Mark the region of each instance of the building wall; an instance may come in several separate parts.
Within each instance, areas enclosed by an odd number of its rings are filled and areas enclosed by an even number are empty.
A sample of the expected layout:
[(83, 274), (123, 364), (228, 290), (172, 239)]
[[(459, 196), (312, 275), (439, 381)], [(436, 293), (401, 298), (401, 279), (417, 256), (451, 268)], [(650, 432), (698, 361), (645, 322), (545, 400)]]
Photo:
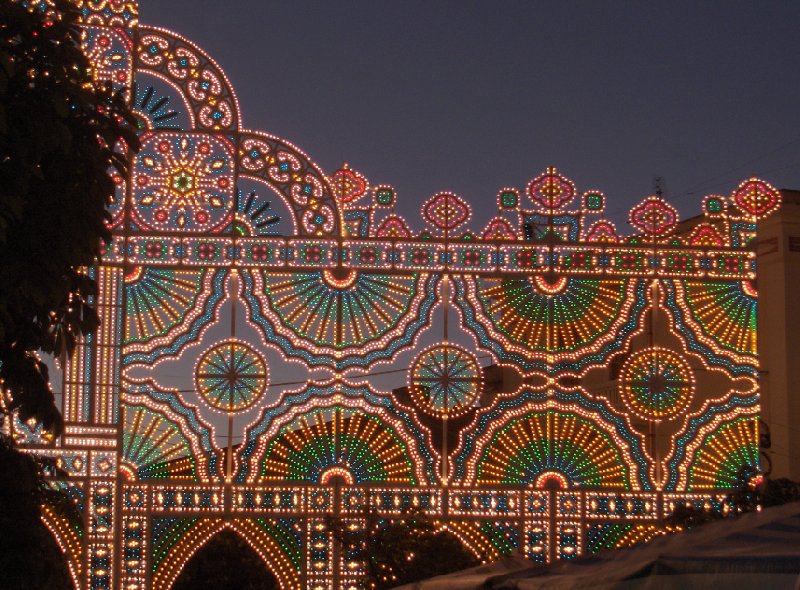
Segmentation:
[(769, 431), (771, 444), (767, 452), (772, 462), (772, 476), (800, 480), (800, 191), (783, 190), (783, 208), (775, 215), (761, 221), (758, 226), (758, 286), (759, 296), (758, 321), (758, 345), (760, 357), (762, 404), (762, 417)]

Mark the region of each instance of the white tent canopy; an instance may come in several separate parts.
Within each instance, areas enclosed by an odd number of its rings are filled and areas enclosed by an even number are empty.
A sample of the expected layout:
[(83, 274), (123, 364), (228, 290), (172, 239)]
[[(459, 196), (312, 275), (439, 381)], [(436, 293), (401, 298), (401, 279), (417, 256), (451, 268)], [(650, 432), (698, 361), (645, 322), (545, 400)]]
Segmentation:
[(515, 558), (401, 587), (405, 590), (469, 590), (473, 589), (500, 590), (575, 590), (584, 588), (611, 589), (676, 589), (685, 590), (714, 588), (771, 590), (776, 589), (800, 589), (800, 503), (797, 502), (705, 525), (690, 531), (667, 536), (634, 548), (609, 551), (569, 562), (563, 562), (547, 567), (525, 567), (526, 560)]

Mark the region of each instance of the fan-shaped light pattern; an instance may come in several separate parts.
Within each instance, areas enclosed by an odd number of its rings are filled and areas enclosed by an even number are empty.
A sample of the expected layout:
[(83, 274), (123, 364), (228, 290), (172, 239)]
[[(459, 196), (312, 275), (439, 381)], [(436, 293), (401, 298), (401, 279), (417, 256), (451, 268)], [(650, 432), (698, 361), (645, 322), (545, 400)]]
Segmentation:
[(687, 282), (685, 284), (685, 297), (691, 317), (698, 323), (703, 334), (713, 339), (719, 347), (741, 354), (755, 355), (757, 350), (756, 346), (757, 328), (757, 294), (749, 282)]
[(674, 418), (686, 408), (693, 397), (694, 389), (694, 379), (691, 368), (683, 357), (676, 352), (658, 347), (653, 347), (633, 353), (626, 361), (622, 369), (619, 381), (619, 387), (621, 398), (629, 410), (643, 419), (655, 421)]
[(629, 488), (628, 467), (614, 440), (590, 419), (573, 413), (557, 410), (548, 410), (521, 416), (511, 421), (495, 432), (491, 440), (485, 446), (476, 471), (476, 483), (491, 485), (534, 485), (541, 475), (554, 472), (561, 475), (569, 481), (572, 487), (609, 488)]
[(631, 293), (627, 293), (628, 281), (624, 279), (591, 279), (562, 277), (552, 282), (540, 277), (480, 280), (477, 284), (478, 315), (476, 319), (483, 324), (492, 338), (499, 338), (506, 349), (510, 348), (527, 355), (550, 354), (577, 358), (585, 352), (595, 351), (605, 342), (617, 336), (615, 323), (623, 319), (634, 298)]
[(696, 453), (688, 472), (688, 491), (738, 487), (743, 483), (742, 479), (751, 477), (758, 470), (759, 456), (757, 426), (755, 418), (747, 415), (725, 424), (706, 436)]
[(126, 331), (123, 352), (123, 364), (127, 366), (136, 364), (151, 366), (162, 356), (176, 356), (186, 345), (199, 339), (201, 331), (210, 323), (224, 298), (227, 273), (221, 270), (177, 270), (148, 267), (135, 267), (127, 274), (125, 284), (126, 304), (125, 313)]
[(182, 433), (178, 425), (165, 416), (143, 406), (132, 405), (125, 406), (122, 447), (121, 453), (123, 461), (134, 468), (138, 479), (142, 480), (163, 478), (176, 479), (196, 479), (194, 452), (189, 442)]
[(157, 89), (152, 85), (142, 84), (138, 80), (134, 83), (132, 92), (133, 100), (133, 110), (137, 120), (137, 125), (140, 131), (152, 130), (165, 131), (178, 131), (184, 128), (188, 128), (188, 117), (183, 112), (183, 106), (171, 96)]
[(252, 275), (252, 288), (249, 277), (245, 278), (245, 296), (250, 304), (251, 319), (264, 330), (266, 340), (277, 343), (289, 356), (300, 356), (311, 365), (330, 364), (333, 358), (344, 366), (365, 366), (375, 360), (390, 358), (401, 348), (411, 343), (419, 329), (428, 323), (435, 296), (435, 289), (426, 284), (428, 277), (379, 275), (332, 269), (320, 272), (286, 274), (263, 272)]
[(413, 464), (405, 443), (392, 428), (375, 416), (350, 408), (334, 407), (329, 409), (320, 409), (304, 414), (282, 428), (277, 436), (268, 443), (260, 471), (262, 478), (269, 481), (302, 481), (320, 483), (325, 472), (332, 467), (341, 467), (351, 474), (356, 484), (369, 482), (416, 483)]
[(199, 307), (199, 300), (202, 296), (205, 271), (134, 267), (125, 277), (126, 315), (126, 343), (143, 343), (155, 338), (164, 336), (187, 319), (188, 315)]
[(416, 405), (426, 412), (435, 416), (454, 416), (461, 415), (475, 405), (481, 392), (482, 376), (482, 369), (475, 356), (460, 346), (450, 343), (444, 343), (430, 347), (419, 354), (414, 360), (409, 370), (409, 391)]
[(199, 394), (209, 406), (218, 410), (230, 412), (237, 412), (248, 408), (258, 401), (264, 394), (268, 385), (268, 370), (266, 361), (262, 355), (247, 343), (232, 339), (214, 345), (199, 357), (195, 370), (195, 385)]

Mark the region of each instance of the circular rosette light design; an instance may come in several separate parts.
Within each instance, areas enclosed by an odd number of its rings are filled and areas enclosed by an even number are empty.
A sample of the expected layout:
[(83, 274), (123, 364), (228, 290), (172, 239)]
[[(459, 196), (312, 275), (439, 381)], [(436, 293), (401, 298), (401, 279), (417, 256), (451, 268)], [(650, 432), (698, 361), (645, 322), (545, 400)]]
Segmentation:
[(182, 230), (196, 232), (217, 232), (230, 221), (234, 199), (233, 160), (232, 146), (223, 139), (199, 134), (161, 133), (144, 136), (134, 171), (134, 201), (133, 216), (140, 228), (154, 230)]
[(706, 436), (700, 445), (688, 470), (688, 491), (728, 488), (740, 488), (744, 482), (743, 477), (757, 473), (759, 466), (759, 458), (758, 439), (756, 419), (751, 416), (742, 416), (721, 426)]
[(617, 440), (591, 418), (574, 412), (552, 409), (522, 415), (512, 419), (495, 430), (482, 446), (475, 472), (476, 483), (490, 485), (530, 485), (543, 488), (549, 481), (556, 481), (563, 487), (591, 487), (630, 488), (629, 466)]
[(264, 394), (268, 386), (268, 370), (266, 361), (260, 353), (244, 342), (232, 339), (214, 345), (200, 356), (195, 367), (195, 385), (198, 393), (208, 405), (214, 409), (226, 412), (236, 412), (244, 410), (255, 404)]
[(299, 481), (323, 483), (333, 475), (340, 475), (344, 480), (357, 483), (372, 482), (417, 483), (414, 462), (407, 444), (392, 426), (379, 417), (358, 409), (335, 407), (313, 410), (298, 417), (286, 425), (267, 443), (260, 471), (261, 479), (271, 481)]
[(623, 365), (619, 381), (620, 393), (624, 403), (631, 412), (644, 419), (654, 421), (674, 418), (682, 412), (690, 403), (694, 390), (694, 379), (691, 368), (685, 359), (675, 352), (657, 347), (653, 347), (632, 354)]
[(265, 339), (276, 344), (288, 355), (301, 358), (311, 366), (336, 364), (341, 368), (356, 366), (365, 367), (378, 360), (390, 359), (400, 350), (412, 343), (419, 330), (428, 323), (435, 298), (435, 278), (419, 275), (394, 276), (364, 273), (345, 269), (290, 273), (258, 272), (244, 275), (245, 297), (249, 304), (251, 320), (263, 330)]
[(627, 279), (597, 279), (562, 277), (552, 281), (540, 276), (520, 278), (465, 280), (466, 296), (457, 298), (464, 313), (465, 323), (485, 346), (493, 349), (501, 359), (530, 367), (537, 364), (529, 361), (555, 363), (556, 368), (579, 370), (588, 363), (602, 361), (605, 346), (619, 346), (625, 336), (632, 331), (634, 324), (632, 306), (642, 298), (634, 290), (634, 284)]
[(437, 417), (453, 417), (463, 414), (475, 405), (481, 392), (482, 384), (482, 369), (475, 356), (463, 348), (454, 344), (446, 343), (433, 346), (420, 353), (414, 360), (409, 370), (408, 380), (409, 392), (416, 405), (423, 411)]

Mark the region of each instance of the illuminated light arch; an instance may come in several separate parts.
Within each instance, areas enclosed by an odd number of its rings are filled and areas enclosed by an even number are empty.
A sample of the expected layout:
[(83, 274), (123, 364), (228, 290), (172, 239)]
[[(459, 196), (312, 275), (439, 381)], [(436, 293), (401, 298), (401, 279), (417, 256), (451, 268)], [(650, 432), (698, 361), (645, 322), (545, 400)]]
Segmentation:
[(53, 536), (63, 553), (75, 588), (80, 588), (83, 569), (83, 551), (82, 553), (84, 531), (74, 523), (70, 522), (67, 518), (58, 514), (51, 508), (45, 504), (42, 508), (41, 520)]
[(550, 471), (545, 471), (540, 473), (533, 483), (533, 487), (537, 489), (547, 489), (551, 487), (565, 490), (571, 488), (571, 482), (562, 472), (555, 470)]
[(478, 485), (514, 485), (539, 482), (542, 475), (560, 474), (562, 480), (568, 480), (571, 487), (628, 487), (629, 483), (619, 457), (614, 451), (612, 442), (608, 439), (598, 438), (593, 424), (573, 416), (549, 411), (545, 416), (537, 414), (513, 422), (494, 436), (489, 444), (492, 449), (477, 463), (475, 480)]
[(405, 220), (401, 217), (394, 214), (390, 214), (383, 219), (376, 231), (376, 236), (384, 238), (409, 238), (412, 234)]
[(140, 26), (138, 46), (136, 50), (140, 69), (163, 78), (174, 86), (180, 89), (186, 103), (193, 114), (196, 128), (209, 131), (231, 131), (239, 128), (240, 120), (238, 101), (229, 81), (218, 64), (195, 44), (175, 33), (161, 28)]
[(123, 435), (120, 453), (121, 469), (138, 480), (159, 479), (179, 479), (195, 481), (212, 481), (218, 479), (218, 454), (215, 450), (214, 439), (214, 428), (199, 416), (197, 409), (185, 406), (174, 392), (160, 389), (151, 381), (130, 381), (123, 397)]
[(319, 483), (324, 486), (328, 486), (338, 479), (347, 485), (351, 486), (356, 484), (356, 480), (349, 468), (336, 465), (322, 471), (319, 478)]
[(559, 407), (551, 403), (539, 408), (526, 406), (485, 431), (478, 442), (468, 468), (467, 481), (480, 485), (533, 485), (543, 475), (559, 474), (560, 479), (569, 481), (571, 488), (585, 488), (636, 489), (638, 485), (630, 467), (634, 463), (622, 440), (613, 434), (614, 428), (598, 422), (598, 417), (581, 410)]
[(486, 240), (496, 240), (500, 241), (505, 240), (516, 240), (517, 238), (516, 232), (511, 223), (506, 219), (502, 217), (494, 217), (488, 221), (480, 237)]
[(377, 361), (392, 359), (397, 353), (413, 344), (422, 328), (428, 325), (436, 299), (437, 278), (424, 274), (397, 276), (363, 273), (352, 271), (335, 281), (321, 271), (293, 274), (264, 272), (243, 273), (244, 296), (250, 321), (262, 332), (264, 338), (280, 347), (287, 356), (300, 357), (308, 366), (366, 367)]
[(464, 546), (483, 562), (492, 562), (510, 554), (517, 548), (518, 541), (517, 537), (518, 531), (512, 523), (508, 523), (489, 521), (462, 521), (454, 520), (445, 524), (438, 523), (440, 531), (449, 532), (459, 539)]
[(395, 407), (392, 397), (378, 393), (365, 386), (332, 380), (324, 383), (311, 383), (308, 387), (285, 393), (276, 405), (265, 409), (244, 434), (245, 443), (235, 457), (237, 468), (236, 480), (253, 482), (263, 479), (274, 481), (292, 480), (318, 483), (326, 470), (336, 468), (348, 471), (357, 483), (376, 481), (399, 483), (425, 484), (435, 479), (433, 454), (424, 443), (429, 434), (426, 428)]
[[(689, 290), (690, 282), (735, 287), (740, 279), (755, 279), (755, 255), (748, 247), (758, 219), (775, 211), (781, 195), (767, 184), (750, 178), (728, 197), (709, 196), (703, 203), (705, 219), (691, 234), (672, 237), (679, 215), (661, 199), (649, 197), (630, 216), (639, 235), (624, 237), (603, 215), (606, 197), (598, 190), (579, 193), (572, 182), (551, 168), (520, 190), (503, 187), (497, 197), (497, 212), (482, 234), (460, 233), (470, 214), (469, 204), (454, 195), (439, 193), (421, 207), (428, 228), (419, 234), (396, 212), (396, 191), (347, 169), (329, 178), (307, 155), (283, 139), (244, 129), (233, 90), (218, 65), (192, 43), (166, 30), (136, 27), (135, 1), (83, 2), (84, 23), (116, 27), (110, 47), (86, 46), (96, 63), (95, 74), (117, 84), (150, 81), (180, 113), (180, 128), (156, 123), (175, 119), (158, 98), (135, 95), (146, 138), (213, 137), (224, 143), (224, 215), (189, 225), (203, 206), (192, 203), (184, 222), (139, 220), (124, 195), (139, 197), (133, 175), (116, 179), (119, 189), (113, 208), (115, 241), (105, 254), (100, 283), (131, 269), (127, 286), (100, 289), (104, 330), (83, 345), (64, 394), (75, 421), (61, 455), (99, 495), (83, 498), (87, 512), (111, 505), (110, 519), (142, 526), (149, 550), (139, 571), (127, 570), (125, 583), (167, 588), (177, 574), (172, 567), (227, 521), (284, 570), (287, 589), (313, 579), (323, 585), (359, 576), (340, 561), (320, 569), (306, 557), (307, 544), (331, 542), (330, 532), (313, 529), (322, 522), (297, 499), (291, 508), (275, 505), (274, 521), (261, 518), (237, 500), (260, 488), (263, 462), (276, 456), (267, 446), (295, 435), (291, 425), (321, 416), (317, 432), (338, 422), (336, 438), (352, 424), (366, 457), (403, 447), (412, 475), (364, 488), (393, 496), (398, 504), (428, 504), (432, 518), (485, 556), (499, 556), (517, 541), (533, 558), (571, 557), (585, 549), (589, 528), (599, 523), (633, 525), (599, 537), (625, 544), (655, 532), (627, 516), (592, 514), (587, 503), (573, 516), (519, 510), (507, 498), (536, 502), (577, 480), (587, 487), (600, 480), (598, 496), (630, 489), (631, 504), (663, 501), (662, 488), (681, 496), (689, 488), (705, 491), (731, 477), (725, 460), (737, 462), (753, 436), (740, 421), (758, 413), (757, 366), (744, 302), (722, 290), (713, 301)], [(304, 386), (254, 403), (241, 444), (234, 450), (233, 502), (220, 504), (215, 525), (185, 518), (191, 507), (166, 504), (155, 514), (132, 498), (157, 498), (162, 489), (204, 488), (222, 497), (221, 456), (214, 427), (198, 418), (204, 409), (183, 404), (183, 394), (125, 378), (150, 375), (163, 360), (178, 365), (214, 342), (224, 325), (222, 302), (240, 294), (252, 348), (282, 356), (279, 362), (308, 369)], [(493, 391), (497, 382), (486, 379), (486, 395), (440, 440), (432, 418), (406, 408), (404, 399), (345, 381), (367, 379), (358, 369), (405, 361), (439, 318), (438, 287), (444, 274), (451, 277), (455, 307), (477, 346), (524, 380), (516, 391)], [(671, 443), (660, 482), (643, 433), (624, 404), (588, 392), (583, 385), (642, 335), (654, 304), (670, 318), (662, 322), (682, 353), (731, 379), (730, 387), (700, 394), (662, 433)], [(114, 490), (102, 465), (84, 459), (122, 423), (133, 439), (143, 433), (155, 449), (150, 455), (116, 447), (117, 468), (130, 479)], [(106, 582), (94, 572), (124, 570), (112, 540), (82, 537), (82, 583)], [(321, 492), (338, 478), (357, 485), (368, 469), (334, 464), (329, 467), (283, 488), (294, 498)], [(265, 231), (267, 194), (248, 204), (247, 189), (256, 182), (266, 185), (286, 207), (285, 237)], [(288, 299), (279, 304), (257, 293), (257, 282), (272, 288), (267, 271), (282, 273)], [(502, 464), (515, 466), (542, 448), (543, 467), (510, 474), (504, 487)], [(185, 173), (159, 176), (177, 182), (183, 199), (198, 175), (187, 166)], [(440, 485), (442, 440), (448, 440), (450, 487)], [(396, 306), (384, 298), (387, 280), (405, 290)], [(576, 530), (577, 545), (562, 545), (561, 524)], [(461, 515), (439, 508), (462, 493)], [(105, 371), (120, 346), (123, 369)], [(105, 422), (88, 418), (95, 406), (107, 408)], [(123, 390), (119, 410), (106, 402), (119, 387)], [(327, 328), (335, 319), (347, 323), (334, 337)], [(661, 285), (663, 296), (653, 302), (652, 281)], [(181, 473), (183, 454), (196, 462)], [(749, 298), (752, 283), (737, 284)], [(231, 294), (234, 273), (242, 290)], [(323, 448), (305, 456), (327, 457)], [(332, 373), (337, 380), (312, 382)]]
[(482, 279), (466, 279), (453, 281), (456, 287), (456, 302), (461, 311), (465, 326), (471, 330), (483, 347), (488, 348), (500, 358), (529, 370), (578, 372), (589, 366), (603, 362), (609, 353), (622, 348), (627, 338), (636, 327), (636, 316), (647, 304), (642, 282), (629, 279), (605, 279), (562, 277), (549, 281), (539, 276), (530, 278)]
[(126, 337), (123, 341), (123, 365), (152, 365), (163, 358), (178, 356), (186, 345), (197, 340), (202, 332), (212, 321), (226, 297), (226, 285), (229, 276), (224, 270), (176, 270), (153, 267), (133, 267), (125, 278), (126, 310)]
[(339, 206), (335, 199), (328, 179), (318, 166), (302, 151), (292, 144), (280, 138), (262, 132), (246, 131), (241, 134), (238, 158), (239, 168), (243, 176), (264, 182), (283, 199), (293, 213), (297, 235), (339, 236), (341, 232), (342, 214)]
[(744, 470), (748, 470), (751, 475), (756, 473), (759, 467), (758, 425), (756, 416), (741, 415), (733, 420), (722, 424), (710, 432), (701, 432), (702, 437), (695, 446), (692, 463), (688, 467), (686, 475), (686, 491), (696, 491), (739, 487), (742, 483), (740, 479)]
[[(157, 522), (153, 543), (154, 564), (152, 581), (154, 590), (168, 590), (174, 583), (185, 566), (198, 550), (222, 530), (229, 529), (236, 533), (254, 549), (275, 576), (283, 590), (288, 590), (300, 587), (299, 566), (296, 555), (300, 548), (292, 552), (283, 539), (291, 539), (295, 536), (287, 530), (288, 525), (269, 519), (254, 519), (269, 526), (258, 527), (259, 523), (252, 520), (238, 519), (228, 522), (215, 519), (205, 519), (193, 518), (180, 519), (174, 518)], [(300, 541), (296, 539), (298, 546)], [(279, 534), (280, 540), (276, 539)]]

